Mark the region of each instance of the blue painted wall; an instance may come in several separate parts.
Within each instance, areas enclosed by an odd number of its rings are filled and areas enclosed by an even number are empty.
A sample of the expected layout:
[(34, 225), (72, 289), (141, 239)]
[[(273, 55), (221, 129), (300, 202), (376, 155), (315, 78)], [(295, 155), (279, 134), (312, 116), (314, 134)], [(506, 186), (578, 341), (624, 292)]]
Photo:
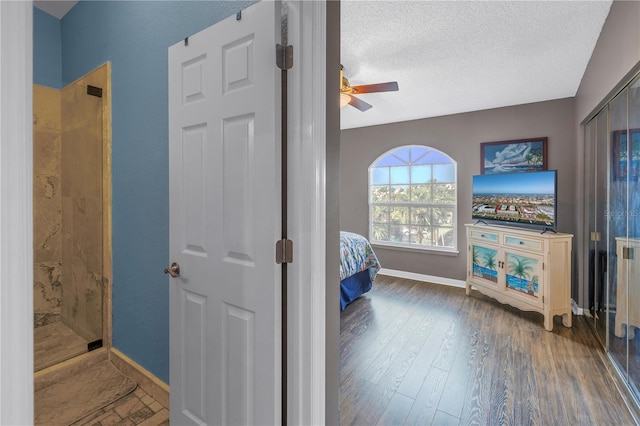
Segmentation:
[(169, 383), (169, 278), (162, 272), (169, 262), (168, 125), (168, 99), (167, 50), (169, 46), (245, 8), (253, 2), (242, 1), (222, 2), (168, 1), (80, 1), (61, 21), (62, 55), (62, 83), (66, 85), (107, 61), (111, 61), (112, 69), (113, 257), (113, 345), (165, 382)]
[(33, 49), (33, 83), (58, 89), (62, 88), (62, 65), (61, 42), (61, 23), (58, 19), (34, 7), (33, 16), (33, 41), (34, 45)]

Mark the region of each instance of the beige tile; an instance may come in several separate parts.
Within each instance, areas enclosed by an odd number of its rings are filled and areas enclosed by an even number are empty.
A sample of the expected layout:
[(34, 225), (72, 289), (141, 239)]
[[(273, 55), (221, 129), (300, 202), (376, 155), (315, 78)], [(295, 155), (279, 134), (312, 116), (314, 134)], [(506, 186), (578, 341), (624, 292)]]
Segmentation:
[(131, 419), (127, 418), (125, 418), (114, 424), (114, 426), (135, 426), (135, 424)]
[[(143, 424), (157, 426), (169, 426), (169, 411), (157, 401), (150, 397), (144, 390), (137, 388), (134, 392), (108, 405), (102, 409), (74, 424), (73, 426), (106, 426), (138, 424)], [(141, 405), (141, 408), (136, 411), (131, 412)]]
[(118, 416), (115, 412), (113, 413), (107, 413), (105, 418), (104, 418), (100, 420), (100, 425), (103, 426), (112, 426), (118, 423), (118, 422), (122, 420), (120, 416)]
[(105, 416), (105, 414), (104, 410), (98, 410), (72, 424), (72, 426), (91, 426), (100, 421), (100, 418)]
[(165, 407), (157, 401), (154, 400), (153, 403), (147, 405), (151, 408), (154, 413), (160, 411)]
[(94, 367), (107, 360), (108, 354), (104, 347), (75, 357), (71, 359), (54, 365), (34, 373), (34, 393), (42, 389), (62, 380), (67, 377), (74, 376)]
[(111, 349), (111, 360), (122, 373), (131, 378), (139, 384), (137, 385), (154, 399), (167, 408), (169, 407), (169, 387), (163, 382), (115, 348)]
[(65, 323), (69, 324), (76, 332), (90, 341), (103, 337), (103, 324), (102, 305), (104, 285), (102, 277), (103, 272), (102, 215), (103, 156), (102, 124), (102, 99), (86, 94), (87, 75), (62, 88), (61, 93), (61, 113), (62, 145), (61, 155), (62, 203), (62, 279), (64, 283), (61, 306), (61, 314)]
[[(60, 306), (62, 294), (61, 275), (62, 266), (61, 265), (61, 260), (43, 260), (42, 256), (40, 260), (34, 260), (34, 301), (33, 306), (36, 317), (39, 316), (43, 317), (47, 316), (56, 318), (60, 318)], [(34, 321), (34, 328), (54, 321), (48, 321), (43, 324)], [(50, 228), (51, 233), (59, 232), (59, 228)], [(36, 223), (39, 219), (34, 217), (34, 228)], [(37, 340), (34, 344), (38, 344)]]
[(143, 403), (148, 406), (155, 401), (151, 396), (145, 393), (143, 396), (139, 395), (140, 398)]
[[(106, 360), (92, 368), (68, 377), (62, 377), (61, 380), (35, 392), (35, 421), (37, 425), (69, 424), (84, 419), (93, 412), (98, 411), (103, 407), (111, 402), (116, 401), (135, 390), (135, 383), (120, 374), (110, 361)], [(140, 400), (134, 397), (133, 403), (123, 405), (121, 411), (127, 415), (138, 410), (144, 406)], [(136, 409), (135, 403), (140, 404)]]
[[(104, 374), (90, 372), (106, 363), (111, 364), (106, 358), (105, 350), (101, 349), (79, 357), (82, 362), (66, 362), (64, 368), (57, 366), (48, 368), (37, 373), (36, 388), (40, 390), (36, 394), (36, 398), (45, 391), (52, 391), (45, 409), (51, 411), (51, 415), (56, 416), (55, 411), (67, 411), (69, 404), (78, 404), (79, 395), (85, 396), (97, 384), (103, 384), (109, 379)], [(85, 417), (72, 423), (68, 421), (74, 426), (112, 426), (116, 425), (127, 426), (141, 424), (148, 426), (167, 426), (169, 422), (169, 410), (141, 388), (129, 389), (127, 394), (123, 396), (107, 387), (102, 389), (102, 394), (91, 397), (105, 400), (105, 395), (112, 395), (116, 398), (112, 402), (90, 414), (83, 414)], [(58, 382), (65, 380), (70, 380), (71, 377), (80, 379), (80, 387), (70, 384), (60, 387)], [(44, 420), (41, 415), (36, 417), (38, 421), (35, 425), (43, 425), (50, 426), (56, 422)], [(42, 401), (36, 400), (37, 413), (41, 413), (43, 409)], [(160, 393), (168, 400), (168, 388), (165, 384)], [(60, 398), (66, 394), (71, 395), (71, 403), (63, 402)], [(88, 382), (92, 382), (91, 386), (82, 386)], [(124, 363), (125, 368), (135, 369)], [(151, 378), (147, 378), (150, 383), (154, 383)], [(131, 380), (125, 377), (125, 381)]]
[(138, 424), (151, 417), (155, 414), (148, 406), (144, 406), (144, 407), (134, 413), (133, 413), (128, 417), (136, 424)]
[(105, 412), (107, 413), (102, 412), (99, 416), (93, 417), (95, 416), (90, 416), (82, 420), (79, 426), (91, 426), (95, 425), (106, 426), (111, 426), (123, 419), (114, 412)]
[(144, 404), (134, 395), (130, 395), (127, 400), (120, 404), (115, 407), (115, 412), (122, 417), (127, 417), (133, 413), (143, 408)]
[(34, 328), (34, 370), (38, 371), (45, 368), (83, 353), (87, 353), (87, 340), (81, 337), (70, 328), (60, 321)]
[[(60, 179), (61, 143), (61, 119), (60, 90), (33, 85), (33, 113), (34, 117), (33, 134), (34, 218), (34, 262), (61, 262), (61, 237), (60, 233), (61, 221)], [(40, 305), (39, 295), (34, 293), (34, 304), (37, 309)], [(59, 310), (59, 306), (51, 305), (48, 308)]]
[(170, 404), (170, 398), (169, 394), (166, 390), (159, 388), (155, 387), (153, 392), (152, 397), (156, 400), (166, 408), (169, 408)]
[(157, 426), (164, 423), (169, 421), (169, 412), (167, 409), (163, 409), (148, 419), (138, 425), (141, 426)]

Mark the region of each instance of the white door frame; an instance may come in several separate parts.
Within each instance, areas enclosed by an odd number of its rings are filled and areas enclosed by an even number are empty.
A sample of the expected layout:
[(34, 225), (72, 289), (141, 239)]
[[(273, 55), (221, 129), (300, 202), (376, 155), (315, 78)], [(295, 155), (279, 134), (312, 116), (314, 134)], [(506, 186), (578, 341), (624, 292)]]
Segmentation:
[[(289, 42), (293, 47), (294, 66), (288, 71), (288, 116), (289, 236), (294, 245), (294, 260), (288, 267), (288, 420), (290, 424), (316, 425), (323, 424), (337, 424), (338, 379), (338, 350), (327, 352), (327, 348), (337, 347), (339, 339), (338, 281), (338, 233), (336, 224), (335, 249), (329, 256), (337, 262), (327, 261), (327, 234), (334, 230), (326, 220), (338, 222), (340, 217), (327, 218), (327, 211), (338, 199), (338, 191), (327, 186), (327, 127), (332, 118), (327, 116), (327, 30), (331, 17), (326, 15), (331, 2), (340, 7), (337, 1), (289, 1)], [(335, 102), (336, 114), (338, 110), (339, 59), (335, 57)], [(335, 298), (336, 316), (327, 318), (325, 306)], [(339, 141), (339, 133), (329, 135), (334, 143)], [(328, 394), (335, 401), (327, 401)], [(328, 281), (336, 285), (327, 285)]]
[(33, 62), (32, 45), (33, 10), (31, 1), (0, 1), (0, 424), (33, 424), (33, 213), (32, 195), (33, 183), (33, 159), (32, 66)]
[[(326, 133), (326, 78), (327, 0), (290, 2), (290, 22), (289, 43), (294, 45), (294, 67), (290, 72), (290, 111), (297, 111), (289, 122), (290, 136), (291, 162), (290, 237), (295, 243), (294, 263), (290, 265), (291, 273), (289, 363), (289, 420), (291, 424), (326, 424), (325, 420), (336, 419), (337, 387), (335, 350), (326, 355), (328, 337), (331, 347), (336, 345), (335, 318), (328, 318), (325, 311), (327, 298), (333, 303), (338, 286), (327, 287), (327, 280), (332, 281), (333, 258), (326, 262), (327, 230), (332, 231), (338, 218), (328, 218), (326, 212), (335, 205), (335, 194), (327, 192)], [(33, 314), (32, 149), (33, 19), (32, 0), (20, 1), (0, 1), (0, 309), (0, 424), (33, 424)], [(338, 257), (337, 245), (334, 251), (329, 247), (329, 257)], [(336, 402), (327, 402), (326, 395), (335, 395)]]

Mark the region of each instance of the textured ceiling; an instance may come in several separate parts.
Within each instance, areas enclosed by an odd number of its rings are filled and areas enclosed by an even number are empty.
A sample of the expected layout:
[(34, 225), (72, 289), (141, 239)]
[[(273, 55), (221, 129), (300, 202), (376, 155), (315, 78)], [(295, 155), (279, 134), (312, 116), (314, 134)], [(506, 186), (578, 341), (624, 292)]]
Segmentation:
[(341, 61), (351, 85), (398, 81), (400, 91), (360, 95), (359, 98), (373, 105), (372, 109), (362, 113), (349, 105), (341, 109), (341, 125), (343, 129), (438, 116), (569, 97), (575, 95), (611, 5), (609, 1), (366, 1), (343, 0), (341, 4)]
[(60, 19), (79, 1), (63, 0), (34, 0), (34, 5), (40, 9), (57, 18)]
[[(556, 99), (574, 96), (610, 8), (612, 1), (556, 1), (375, 1), (341, 0), (341, 62), (352, 85), (398, 81), (400, 91), (360, 95), (358, 97), (374, 106), (362, 113), (349, 105), (341, 109), (341, 128), (353, 128)], [(33, 2), (37, 7), (61, 19), (77, 1), (40, 0)]]

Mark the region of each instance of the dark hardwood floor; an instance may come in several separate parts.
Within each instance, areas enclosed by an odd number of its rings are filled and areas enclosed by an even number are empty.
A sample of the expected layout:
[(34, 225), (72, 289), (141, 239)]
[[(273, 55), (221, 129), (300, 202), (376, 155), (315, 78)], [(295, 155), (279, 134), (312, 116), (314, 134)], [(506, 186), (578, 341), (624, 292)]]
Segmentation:
[(345, 308), (341, 315), (341, 340), (340, 407), (342, 425), (470, 425), (634, 425), (634, 421), (599, 355), (600, 347), (583, 317), (573, 316), (573, 328), (562, 327), (560, 316), (555, 318), (553, 332), (544, 330), (542, 314), (521, 311), (499, 303), (475, 291), (468, 298), (462, 289), (378, 275), (371, 291)]

